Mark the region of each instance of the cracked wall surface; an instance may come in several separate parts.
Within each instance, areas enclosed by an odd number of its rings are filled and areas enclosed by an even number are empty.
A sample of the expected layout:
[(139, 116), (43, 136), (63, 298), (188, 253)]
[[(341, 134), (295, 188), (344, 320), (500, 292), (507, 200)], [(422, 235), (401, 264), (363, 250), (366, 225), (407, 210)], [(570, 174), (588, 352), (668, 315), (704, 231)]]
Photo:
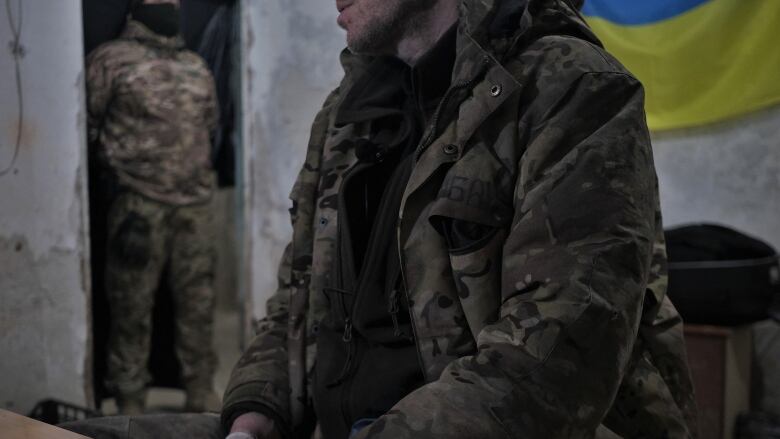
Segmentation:
[(336, 7), (333, 1), (305, 0), (290, 2), (279, 0), (266, 0), (261, 2), (245, 1), (242, 5), (242, 64), (243, 133), (244, 143), (243, 172), (245, 187), (243, 193), (244, 215), (244, 258), (248, 265), (244, 270), (244, 289), (251, 292), (252, 304), (248, 314), (256, 318), (265, 315), (264, 301), (276, 289), (276, 270), (284, 248), (291, 235), (288, 211), (291, 204), (288, 196), (305, 155), (310, 125), (327, 94), (337, 85), (342, 73), (337, 57), (344, 45), (344, 35), (336, 24)]
[[(60, 0), (54, 8), (49, 0), (10, 1), (11, 17), (4, 7), (0, 11), (0, 89), (0, 169), (8, 168), (10, 172), (0, 175), (0, 362), (0, 407), (26, 414), (38, 400), (52, 397), (82, 406), (91, 405), (89, 311), (89, 269), (87, 211), (81, 8), (79, 0)], [(8, 47), (18, 29), (22, 55), (15, 61)], [(14, 158), (20, 115), (22, 120), (18, 155)], [(21, 90), (23, 106), (19, 106), (19, 86)], [(20, 74), (16, 79), (17, 60)]]

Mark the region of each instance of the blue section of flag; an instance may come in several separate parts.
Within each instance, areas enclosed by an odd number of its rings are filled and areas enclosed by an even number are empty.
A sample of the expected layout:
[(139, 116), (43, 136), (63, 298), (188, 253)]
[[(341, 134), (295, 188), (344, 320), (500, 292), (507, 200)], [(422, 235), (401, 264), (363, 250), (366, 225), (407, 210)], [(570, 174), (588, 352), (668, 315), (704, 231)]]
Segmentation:
[(586, 0), (582, 10), (583, 15), (602, 18), (614, 23), (624, 25), (637, 25), (650, 24), (677, 16), (711, 0)]

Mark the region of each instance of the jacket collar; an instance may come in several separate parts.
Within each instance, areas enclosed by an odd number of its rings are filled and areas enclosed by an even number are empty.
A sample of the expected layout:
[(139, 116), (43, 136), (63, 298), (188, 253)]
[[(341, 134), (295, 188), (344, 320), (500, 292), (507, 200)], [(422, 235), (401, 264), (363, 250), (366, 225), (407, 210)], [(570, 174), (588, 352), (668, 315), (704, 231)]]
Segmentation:
[(424, 116), (430, 116), (439, 100), (445, 93), (450, 84), (449, 80), (452, 73), (456, 53), (455, 46), (456, 26), (453, 26), (430, 51), (423, 55), (415, 65), (410, 67), (401, 61), (391, 57), (383, 57), (371, 58), (367, 65), (360, 67), (360, 74), (356, 74), (354, 84), (342, 97), (335, 119), (335, 125), (340, 126), (372, 120), (401, 112), (404, 99), (411, 98)]
[[(526, 43), (548, 35), (570, 35), (599, 44), (575, 9), (563, 0), (462, 0), (457, 39), (457, 56), (453, 70), (451, 90), (462, 85), (466, 89), (459, 99), (453, 99), (451, 114), (456, 114), (455, 121), (442, 132), (434, 132), (434, 139), (427, 145), (423, 142), (419, 159), (410, 178), (402, 201), (401, 218), (414, 218), (419, 208), (415, 195), (443, 165), (457, 161), (464, 152), (464, 148), (478, 127), (512, 95), (525, 85), (504, 67), (503, 62)], [(403, 243), (414, 220), (401, 222), (399, 237)]]
[(181, 36), (177, 35), (172, 37), (167, 37), (157, 34), (141, 23), (131, 19), (128, 22), (120, 37), (120, 38), (125, 39), (135, 40), (150, 46), (174, 50), (181, 50), (186, 46)]
[(457, 26), (453, 27), (445, 33), (432, 49), (422, 56), (409, 70), (411, 76), (410, 83), (415, 100), (421, 110), (429, 116), (431, 111), (430, 106), (435, 107), (439, 100), (446, 92), (450, 85), (450, 80), (454, 65), (456, 54), (456, 40)]

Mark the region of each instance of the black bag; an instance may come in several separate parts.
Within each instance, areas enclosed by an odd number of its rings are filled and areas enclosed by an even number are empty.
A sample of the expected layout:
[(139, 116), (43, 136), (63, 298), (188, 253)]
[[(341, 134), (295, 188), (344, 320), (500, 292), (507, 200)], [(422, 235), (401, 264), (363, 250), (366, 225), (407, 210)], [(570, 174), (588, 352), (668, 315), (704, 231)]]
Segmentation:
[(712, 224), (697, 224), (670, 229), (665, 232), (669, 264), (669, 296), (686, 323), (725, 325), (740, 325), (766, 319), (770, 317), (780, 321), (778, 294), (780, 290), (780, 264), (777, 252), (768, 244), (726, 227)]
[(750, 412), (741, 414), (737, 417), (736, 432), (735, 439), (780, 439), (780, 416), (764, 412)]

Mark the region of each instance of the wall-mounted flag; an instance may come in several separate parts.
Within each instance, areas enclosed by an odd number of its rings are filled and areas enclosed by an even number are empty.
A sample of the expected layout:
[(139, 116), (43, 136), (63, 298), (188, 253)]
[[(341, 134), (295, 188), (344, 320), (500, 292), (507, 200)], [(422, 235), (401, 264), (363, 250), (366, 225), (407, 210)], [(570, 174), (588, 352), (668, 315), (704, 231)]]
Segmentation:
[(630, 69), (645, 85), (648, 122), (651, 129), (660, 130), (695, 126), (727, 119), (780, 102), (780, 0), (586, 0), (582, 12), (588, 22), (608, 50)]

